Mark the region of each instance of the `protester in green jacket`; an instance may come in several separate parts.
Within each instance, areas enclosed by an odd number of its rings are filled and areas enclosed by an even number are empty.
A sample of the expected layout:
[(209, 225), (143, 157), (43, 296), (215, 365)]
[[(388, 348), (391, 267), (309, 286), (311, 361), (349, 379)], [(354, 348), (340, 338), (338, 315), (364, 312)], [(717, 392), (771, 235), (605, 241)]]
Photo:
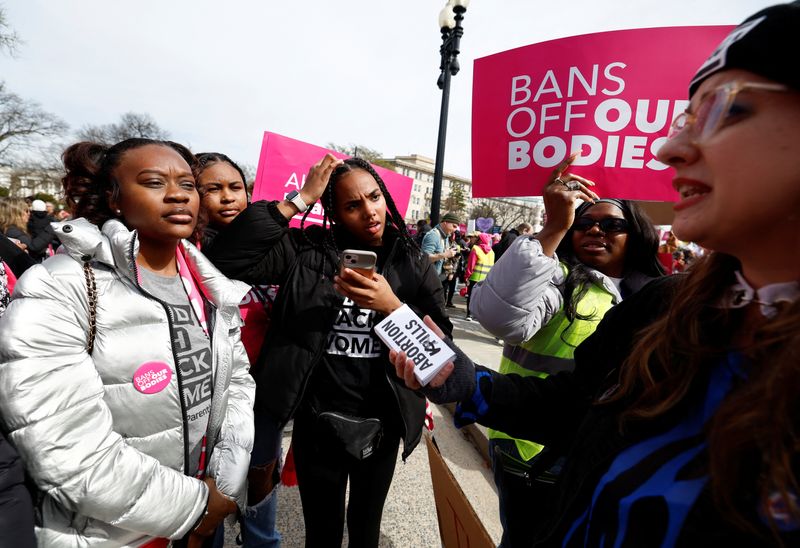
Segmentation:
[[(473, 315), (491, 333), (505, 342), (499, 372), (544, 377), (550, 374), (574, 369), (573, 350), (593, 332), (607, 310), (663, 272), (657, 259), (658, 233), (637, 204), (624, 200), (600, 199), (590, 189), (591, 183), (577, 176), (564, 174), (572, 158), (556, 169), (544, 190), (547, 224), (536, 237), (519, 236), (488, 274), (486, 280), (474, 287), (470, 306)], [(534, 530), (541, 526), (542, 505), (550, 502), (553, 472), (557, 471), (558, 459), (556, 455), (540, 455), (544, 446), (527, 440), (515, 439), (500, 431), (490, 430), (490, 453), (500, 501), (500, 514), (504, 529), (501, 547), (527, 546)], [(528, 477), (535, 460), (549, 458), (556, 468), (537, 479)]]

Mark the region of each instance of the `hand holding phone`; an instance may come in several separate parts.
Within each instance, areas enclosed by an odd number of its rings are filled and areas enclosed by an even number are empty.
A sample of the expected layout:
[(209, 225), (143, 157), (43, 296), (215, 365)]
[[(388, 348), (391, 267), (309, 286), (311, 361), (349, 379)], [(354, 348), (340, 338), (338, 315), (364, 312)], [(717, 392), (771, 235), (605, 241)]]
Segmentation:
[[(376, 311), (385, 315), (390, 314), (402, 305), (385, 278), (375, 272), (377, 259), (377, 255), (371, 251), (353, 250), (347, 250), (341, 251), (341, 266), (339, 275), (334, 279), (334, 288), (341, 294), (349, 298), (362, 308)], [(344, 268), (354, 271), (345, 275)]]
[(376, 266), (377, 260), (377, 256), (374, 252), (359, 250), (347, 249), (341, 252), (340, 269), (340, 273), (344, 268), (348, 268), (357, 272), (363, 276), (372, 279)]

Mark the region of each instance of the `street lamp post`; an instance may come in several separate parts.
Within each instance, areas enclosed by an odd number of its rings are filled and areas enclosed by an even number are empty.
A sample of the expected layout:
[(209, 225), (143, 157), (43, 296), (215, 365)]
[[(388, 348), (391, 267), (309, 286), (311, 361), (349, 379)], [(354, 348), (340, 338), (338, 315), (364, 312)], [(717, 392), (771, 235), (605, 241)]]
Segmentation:
[(436, 226), (439, 222), (440, 215), (443, 169), (449, 101), (450, 82), (451, 76), (455, 76), (460, 68), (457, 58), (460, 45), (460, 39), (463, 34), (462, 20), (469, 4), (469, 0), (450, 0), (439, 14), (439, 23), (442, 35), (440, 74), (436, 85), (442, 90), (442, 97), (434, 175), (432, 200), (431, 205), (431, 226)]

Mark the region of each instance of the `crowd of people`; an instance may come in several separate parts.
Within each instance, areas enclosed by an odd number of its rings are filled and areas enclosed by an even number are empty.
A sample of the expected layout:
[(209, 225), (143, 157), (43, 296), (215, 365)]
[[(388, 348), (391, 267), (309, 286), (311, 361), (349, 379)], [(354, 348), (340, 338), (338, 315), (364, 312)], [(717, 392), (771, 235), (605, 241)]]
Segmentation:
[[(573, 154), (541, 185), (548, 220), (540, 232), (524, 222), (501, 237), (458, 230), (464, 220), (452, 212), (412, 236), (380, 175), (364, 159), (326, 156), (310, 168), (303, 187), (280, 200), (251, 202), (244, 173), (234, 161), (219, 151), (196, 154), (172, 141), (135, 138), (110, 145), (78, 141), (63, 152), (63, 190), (68, 212), (59, 223), (42, 200), (0, 199), (0, 546), (223, 546), (225, 525), (239, 517), (244, 546), (280, 546), (275, 525), (283, 428), (293, 419), (292, 447), (308, 546), (341, 546), (346, 524), (350, 546), (377, 547), (384, 506), (399, 455), (406, 460), (419, 444), (426, 422), (426, 400), (456, 403), (455, 423), (487, 425), (505, 546), (612, 546), (798, 545), (800, 541), (800, 233), (797, 228), (800, 194), (800, 70), (785, 57), (798, 49), (792, 30), (800, 29), (800, 1), (764, 9), (738, 27), (699, 70), (689, 85), (690, 108), (676, 118), (657, 158), (675, 171), (675, 220), (665, 242), (635, 202), (597, 195), (593, 182), (572, 172)], [(405, 303), (449, 344), (457, 354), (426, 387), (416, 382), (413, 360), (382, 345), (372, 327)], [(504, 342), (499, 372), (476, 364), (453, 343), (449, 314), (459, 280), (466, 289), (468, 316)], [(677, 238), (703, 246), (703, 257), (689, 257)], [(313, 203), (322, 204), (322, 224), (305, 223)], [(346, 265), (348, 254), (373, 260), (367, 270)]]

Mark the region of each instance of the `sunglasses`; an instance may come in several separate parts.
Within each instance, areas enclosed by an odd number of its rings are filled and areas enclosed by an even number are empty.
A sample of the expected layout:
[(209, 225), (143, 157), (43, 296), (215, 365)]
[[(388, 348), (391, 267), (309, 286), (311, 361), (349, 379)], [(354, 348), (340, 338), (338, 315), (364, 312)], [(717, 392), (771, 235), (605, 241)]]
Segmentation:
[(734, 81), (723, 85), (705, 94), (700, 100), (695, 113), (686, 111), (675, 118), (670, 128), (668, 135), (670, 139), (687, 129), (693, 143), (702, 143), (706, 141), (718, 131), (730, 114), (736, 97), (740, 92), (753, 90), (779, 92), (788, 92), (789, 87), (779, 84)]
[(627, 232), (629, 225), (627, 219), (615, 217), (610, 217), (598, 220), (583, 216), (576, 219), (571, 227), (575, 230), (582, 231), (582, 232), (587, 231), (596, 225), (599, 226), (600, 230), (605, 233), (618, 233)]

